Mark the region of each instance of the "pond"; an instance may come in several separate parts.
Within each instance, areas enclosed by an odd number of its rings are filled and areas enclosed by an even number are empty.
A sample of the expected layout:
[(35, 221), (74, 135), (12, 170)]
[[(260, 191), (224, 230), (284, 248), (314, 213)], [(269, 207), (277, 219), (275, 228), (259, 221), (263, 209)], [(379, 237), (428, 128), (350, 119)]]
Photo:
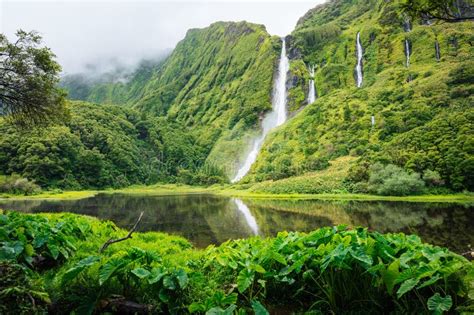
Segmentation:
[(142, 210), (145, 214), (137, 230), (144, 231), (159, 231), (183, 236), (188, 239), (197, 247), (204, 247), (210, 244), (219, 244), (229, 239), (243, 238), (255, 235), (273, 236), (282, 231), (309, 231), (319, 227), (345, 224), (350, 227), (361, 226), (384, 233), (391, 232), (401, 232), (418, 234), (425, 242), (447, 247), (456, 252), (465, 252), (474, 246), (474, 205), (446, 203), (394, 202), (380, 201), (338, 201), (262, 199), (241, 199), (205, 194), (192, 194), (157, 196), (130, 195), (124, 194), (99, 194), (93, 197), (77, 200), (0, 200), (0, 208), (34, 213), (43, 212), (69, 212), (88, 215), (114, 221), (118, 226), (128, 229), (133, 225)]

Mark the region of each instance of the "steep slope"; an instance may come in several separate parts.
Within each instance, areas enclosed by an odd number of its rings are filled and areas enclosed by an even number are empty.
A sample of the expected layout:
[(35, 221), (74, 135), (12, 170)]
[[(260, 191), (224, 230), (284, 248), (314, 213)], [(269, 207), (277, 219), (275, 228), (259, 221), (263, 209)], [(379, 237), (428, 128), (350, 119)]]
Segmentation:
[[(330, 160), (347, 155), (361, 157), (346, 177), (348, 183), (366, 180), (368, 176), (368, 165), (378, 161), (400, 165), (406, 169), (421, 173), (429, 169), (440, 173), (447, 186), (455, 190), (474, 189), (473, 176), (474, 165), (473, 126), (474, 57), (472, 22), (429, 24), (421, 20), (413, 21), (408, 26), (404, 17), (399, 12), (396, 1), (368, 0), (335, 0), (309, 11), (299, 22), (294, 32), (289, 37), (291, 57), (289, 103), (290, 109), (305, 108), (283, 127), (268, 138), (246, 181), (275, 180), (326, 168)], [(356, 65), (356, 36), (359, 31), (363, 48), (363, 85), (357, 89), (354, 70)], [(306, 107), (310, 65), (316, 66), (315, 81), (318, 99)], [(341, 183), (340, 189), (349, 189), (353, 186)], [(410, 58), (408, 66), (406, 55), (408, 49)]]
[(208, 163), (217, 164), (226, 170), (229, 176), (233, 175), (250, 136), (259, 128), (259, 120), (263, 113), (271, 109), (271, 96), (273, 77), (280, 49), (280, 39), (270, 37), (263, 26), (244, 22), (217, 22), (206, 28), (189, 30), (184, 38), (176, 47), (170, 56), (161, 65), (139, 69), (128, 83), (110, 83), (93, 86), (86, 94), (87, 100), (102, 103), (127, 104), (144, 113), (165, 117), (170, 120), (180, 123), (186, 131), (196, 136), (198, 143), (209, 156)]
[(92, 72), (73, 74), (67, 75), (62, 78), (60, 84), (68, 93), (70, 100), (81, 100), (95, 103), (119, 105), (131, 105), (143, 96), (143, 88), (156, 70), (162, 65), (166, 55), (160, 56), (154, 60), (143, 60), (134, 68), (118, 66), (110, 71), (99, 74)]

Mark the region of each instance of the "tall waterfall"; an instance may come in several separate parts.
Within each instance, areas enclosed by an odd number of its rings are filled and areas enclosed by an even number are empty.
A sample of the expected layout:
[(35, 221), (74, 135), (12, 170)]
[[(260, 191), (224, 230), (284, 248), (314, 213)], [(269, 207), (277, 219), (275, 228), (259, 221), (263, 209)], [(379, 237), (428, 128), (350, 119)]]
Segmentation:
[(356, 70), (357, 80), (357, 87), (361, 87), (363, 80), (362, 65), (362, 61), (363, 49), (360, 40), (360, 32), (358, 32), (357, 35), (356, 43), (357, 53), (357, 64), (355, 70)]
[(309, 81), (309, 86), (308, 95), (307, 100), (308, 98), (308, 104), (311, 104), (315, 102), (316, 96), (314, 80), (315, 69), (314, 66), (310, 66), (309, 70), (311, 79)]
[(406, 62), (406, 67), (408, 68), (410, 65), (410, 54), (411, 56), (410, 48), (410, 44), (408, 39), (405, 39), (405, 46)]
[(439, 63), (441, 57), (440, 50), (440, 48), (438, 40), (435, 41), (435, 47), (436, 59)]
[(256, 160), (259, 151), (267, 134), (274, 128), (280, 126), (286, 121), (287, 117), (286, 107), (287, 95), (286, 87), (287, 73), (289, 70), (289, 61), (286, 55), (286, 44), (285, 39), (282, 38), (282, 48), (279, 63), (277, 76), (274, 82), (272, 101), (272, 111), (265, 116), (262, 123), (262, 133), (258, 138), (254, 140), (252, 147), (243, 164), (238, 171), (236, 175), (232, 180), (233, 183), (237, 182), (243, 178), (250, 169), (252, 165)]

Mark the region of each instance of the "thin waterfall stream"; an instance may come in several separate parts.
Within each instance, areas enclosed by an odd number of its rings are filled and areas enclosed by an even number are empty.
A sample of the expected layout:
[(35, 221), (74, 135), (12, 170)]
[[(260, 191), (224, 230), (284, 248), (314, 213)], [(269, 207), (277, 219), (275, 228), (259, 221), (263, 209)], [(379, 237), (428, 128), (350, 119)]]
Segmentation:
[(310, 78), (309, 82), (308, 97), (308, 105), (314, 103), (316, 99), (315, 85), (314, 81), (315, 69), (314, 65), (309, 67)]
[(439, 62), (441, 57), (440, 48), (438, 40), (436, 40), (435, 43), (435, 54), (437, 62)]
[(360, 39), (360, 32), (358, 32), (357, 35), (356, 42), (357, 60), (356, 71), (357, 87), (361, 87), (362, 85), (363, 80), (362, 63), (363, 50)]
[(265, 116), (262, 123), (262, 132), (260, 136), (254, 140), (251, 150), (236, 175), (232, 180), (233, 183), (237, 182), (243, 178), (248, 172), (253, 164), (256, 160), (259, 151), (267, 134), (273, 129), (283, 124), (287, 118), (286, 106), (287, 98), (286, 83), (287, 77), (287, 73), (289, 70), (289, 60), (286, 54), (286, 43), (284, 38), (282, 38), (282, 47), (276, 79), (274, 83), (272, 99), (272, 111)]
[[(406, 36), (405, 41), (405, 46), (406, 64), (407, 69), (410, 65), (410, 57), (411, 53), (410, 46), (410, 42), (408, 38)], [(407, 32), (407, 33), (411, 31), (411, 25), (409, 20), (408, 19), (405, 21), (404, 28), (405, 32)]]

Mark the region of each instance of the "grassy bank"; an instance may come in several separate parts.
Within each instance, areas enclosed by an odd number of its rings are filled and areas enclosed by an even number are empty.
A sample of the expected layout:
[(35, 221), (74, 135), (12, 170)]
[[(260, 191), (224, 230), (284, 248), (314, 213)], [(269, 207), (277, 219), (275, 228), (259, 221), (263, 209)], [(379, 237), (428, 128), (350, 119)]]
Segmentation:
[(382, 234), (361, 228), (349, 230), (343, 226), (322, 228), (309, 233), (281, 233), (275, 238), (252, 238), (227, 242), (217, 247), (211, 246), (203, 250), (197, 250), (185, 239), (156, 232), (134, 233), (133, 238), (102, 248), (108, 240), (124, 237), (128, 232), (118, 228), (112, 223), (84, 216), (68, 214), (38, 214), (0, 213), (2, 232), (0, 236), (0, 311), (35, 313), (47, 311), (55, 314), (129, 311), (155, 313), (166, 313), (263, 314), (281, 309), (297, 312), (330, 313), (382, 313), (441, 313), (445, 311), (469, 312), (474, 309), (472, 297), (474, 265), (464, 258), (445, 249), (422, 243), (416, 235)]
[(443, 195), (426, 195), (404, 196), (384, 196), (364, 194), (338, 193), (306, 194), (278, 194), (255, 192), (235, 186), (228, 185), (224, 186), (218, 186), (204, 187), (173, 184), (158, 184), (147, 186), (138, 185), (120, 189), (76, 191), (47, 191), (34, 195), (27, 196), (8, 194), (0, 194), (0, 199), (48, 199), (69, 200), (85, 198), (91, 197), (99, 193), (118, 193), (140, 195), (161, 195), (184, 194), (213, 194), (232, 197), (251, 198), (285, 199), (344, 200), (379, 201), (395, 201), (418, 202), (445, 202), (468, 203), (474, 203), (474, 193), (463, 193)]

